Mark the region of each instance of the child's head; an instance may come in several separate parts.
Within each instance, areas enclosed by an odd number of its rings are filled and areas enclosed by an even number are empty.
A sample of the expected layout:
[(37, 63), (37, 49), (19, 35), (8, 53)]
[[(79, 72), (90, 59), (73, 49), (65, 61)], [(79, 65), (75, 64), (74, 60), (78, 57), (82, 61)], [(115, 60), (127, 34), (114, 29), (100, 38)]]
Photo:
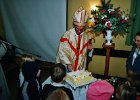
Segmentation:
[(116, 96), (117, 100), (136, 100), (136, 88), (134, 87), (132, 87), (125, 83), (121, 84), (117, 89), (116, 92)]
[(39, 65), (35, 62), (24, 62), (22, 65), (22, 72), (25, 79), (25, 80), (29, 82), (30, 81), (35, 79), (39, 76), (40, 70), (39, 69)]
[(91, 84), (90, 85), (86, 94), (86, 99), (89, 100), (110, 100), (111, 97), (114, 92), (114, 88), (113, 87), (110, 83), (105, 80), (99, 80)]
[(51, 74), (51, 77), (54, 82), (62, 82), (64, 78), (66, 75), (66, 69), (64, 65), (60, 63), (56, 64), (55, 63), (53, 70)]
[(45, 100), (70, 100), (69, 97), (65, 91), (61, 89), (57, 89), (53, 91)]
[(140, 94), (140, 74), (136, 74), (134, 75), (128, 76), (127, 81), (127, 82), (130, 86), (135, 87), (138, 94)]

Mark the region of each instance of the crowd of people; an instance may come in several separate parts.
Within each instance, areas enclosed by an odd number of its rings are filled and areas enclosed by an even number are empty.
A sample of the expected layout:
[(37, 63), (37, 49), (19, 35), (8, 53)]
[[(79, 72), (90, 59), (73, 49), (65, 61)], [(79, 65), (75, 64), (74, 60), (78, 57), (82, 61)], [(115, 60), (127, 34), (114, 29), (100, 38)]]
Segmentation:
[[(52, 82), (50, 84), (46, 84), (42, 87), (39, 83), (38, 79), (39, 75), (39, 69), (35, 62), (25, 62), (22, 66), (22, 71), (25, 82), (23, 82), (24, 86), (22, 89), (22, 93), (23, 99), (20, 100), (74, 100), (74, 95), (71, 89), (73, 88), (68, 88), (65, 84), (66, 71), (66, 67), (63, 64), (59, 63), (54, 65), (51, 75)], [(86, 93), (86, 100), (140, 100), (140, 75), (138, 74), (132, 74), (128, 76), (125, 81), (117, 86), (117, 88), (113, 87), (113, 85), (106, 80), (98, 80), (90, 84)]]

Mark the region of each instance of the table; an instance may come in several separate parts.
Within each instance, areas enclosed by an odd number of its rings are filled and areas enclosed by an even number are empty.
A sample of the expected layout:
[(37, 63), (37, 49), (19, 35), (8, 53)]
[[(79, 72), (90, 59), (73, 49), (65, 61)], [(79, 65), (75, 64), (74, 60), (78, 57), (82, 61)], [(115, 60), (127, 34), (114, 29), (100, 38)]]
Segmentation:
[(106, 48), (106, 55), (105, 64), (105, 68), (104, 75), (106, 79), (108, 76), (109, 69), (110, 57), (110, 50), (115, 48), (115, 43), (112, 43), (112, 45), (105, 45), (105, 44), (104, 42), (102, 46), (105, 50)]

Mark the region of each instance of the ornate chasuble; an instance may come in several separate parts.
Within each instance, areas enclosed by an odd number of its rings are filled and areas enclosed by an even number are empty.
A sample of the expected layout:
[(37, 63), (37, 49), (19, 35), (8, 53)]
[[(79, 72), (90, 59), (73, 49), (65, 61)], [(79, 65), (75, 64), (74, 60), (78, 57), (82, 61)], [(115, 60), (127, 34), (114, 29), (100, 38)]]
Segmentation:
[(86, 63), (87, 49), (89, 42), (89, 38), (88, 34), (84, 33), (84, 32), (80, 34), (82, 35), (77, 35), (74, 28), (70, 30), (65, 33), (64, 34), (61, 38), (60, 41), (60, 43), (57, 56), (56, 58), (56, 62), (58, 63), (67, 64), (72, 64), (74, 68), (74, 71), (78, 70), (76, 69), (81, 69), (86, 67)]

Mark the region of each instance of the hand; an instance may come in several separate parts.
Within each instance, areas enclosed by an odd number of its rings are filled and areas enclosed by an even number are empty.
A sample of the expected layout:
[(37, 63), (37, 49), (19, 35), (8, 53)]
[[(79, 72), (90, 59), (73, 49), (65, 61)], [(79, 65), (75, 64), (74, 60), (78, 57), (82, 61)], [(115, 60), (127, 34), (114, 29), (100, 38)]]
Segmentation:
[(68, 71), (70, 72), (74, 69), (73, 68), (72, 64), (68, 64), (67, 67), (68, 67)]
[(130, 75), (134, 74), (135, 73), (131, 70), (129, 70), (128, 73)]

